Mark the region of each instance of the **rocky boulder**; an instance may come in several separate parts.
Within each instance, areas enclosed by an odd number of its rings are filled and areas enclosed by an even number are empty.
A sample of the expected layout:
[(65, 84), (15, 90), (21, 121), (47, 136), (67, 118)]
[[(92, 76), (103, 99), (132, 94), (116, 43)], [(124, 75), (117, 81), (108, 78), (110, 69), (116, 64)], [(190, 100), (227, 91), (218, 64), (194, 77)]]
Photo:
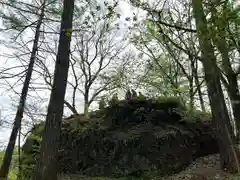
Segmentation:
[[(219, 152), (211, 121), (193, 121), (195, 120), (186, 121), (182, 116), (184, 109), (175, 99), (167, 100), (135, 100), (133, 101), (123, 101), (101, 110), (90, 113), (90, 119), (86, 119), (83, 115), (75, 115), (63, 121), (61, 139), (58, 154), (58, 159), (59, 173), (70, 174), (79, 174), (91, 176), (127, 176), (132, 175), (137, 176), (147, 171), (156, 171), (163, 175), (176, 173), (180, 171), (190, 164), (194, 159), (207, 155)], [(25, 179), (30, 178), (38, 157), (43, 124), (35, 127), (23, 147), (22, 162), (24, 168), (22, 168)]]
[(187, 166), (198, 157), (218, 152), (217, 144), (213, 135), (213, 130), (210, 124), (198, 123), (190, 123), (182, 125), (174, 125), (162, 124), (158, 126), (155, 126), (149, 123), (145, 123), (134, 126), (111, 130), (107, 129), (93, 129), (84, 131), (84, 132), (76, 130), (71, 132), (65, 131), (63, 133), (61, 144), (59, 151), (59, 172), (66, 173), (75, 174), (77, 173), (92, 176), (115, 176), (138, 175), (145, 171), (157, 171), (163, 174), (171, 174), (180, 171)]

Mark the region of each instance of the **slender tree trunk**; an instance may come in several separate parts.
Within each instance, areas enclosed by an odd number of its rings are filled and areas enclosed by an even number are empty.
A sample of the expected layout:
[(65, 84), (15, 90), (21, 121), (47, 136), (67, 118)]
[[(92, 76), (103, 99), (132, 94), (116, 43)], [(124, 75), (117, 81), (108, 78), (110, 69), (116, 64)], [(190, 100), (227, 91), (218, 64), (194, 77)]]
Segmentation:
[(206, 111), (202, 95), (201, 87), (198, 76), (197, 65), (197, 61), (195, 61), (192, 57), (191, 60), (192, 61), (191, 64), (192, 76), (193, 76), (196, 87), (197, 92), (199, 97), (200, 105), (203, 112), (207, 112)]
[(239, 143), (240, 137), (240, 99), (239, 90), (237, 82), (237, 78), (236, 74), (234, 78), (234, 76), (227, 78), (231, 78), (230, 82), (228, 79), (229, 82), (229, 87), (228, 94), (230, 98), (232, 108), (235, 121), (236, 125), (237, 137), (237, 143)]
[(222, 58), (222, 66), (227, 78), (228, 82), (228, 84), (225, 84), (227, 90), (229, 95), (233, 112), (234, 117), (236, 124), (237, 135), (237, 139), (240, 140), (240, 132), (239, 134), (240, 126), (240, 99), (239, 88), (237, 80), (237, 76), (235, 72), (233, 70), (231, 66), (230, 60), (227, 47), (226, 44), (226, 39), (225, 37), (221, 37), (221, 39), (218, 43), (218, 48), (221, 54)]
[(207, 86), (210, 103), (212, 110), (213, 122), (215, 126), (220, 150), (220, 154), (221, 168), (229, 171), (230, 172), (240, 172), (237, 148), (233, 144), (234, 139), (234, 135), (233, 130), (231, 126), (230, 121), (228, 114), (220, 81), (220, 73), (216, 63), (216, 58), (214, 54), (214, 50), (211, 41), (211, 36), (208, 30), (207, 21), (203, 9), (202, 4), (202, 0), (192, 0), (192, 5), (194, 14), (195, 22), (196, 20), (197, 33), (199, 40), (200, 47), (203, 57), (202, 61), (204, 69), (205, 74), (205, 78)]
[(189, 81), (190, 91), (189, 89), (190, 103), (191, 110), (193, 110), (194, 106), (194, 94), (195, 96), (194, 89), (194, 78), (193, 73), (194, 75), (193, 71), (194, 65), (194, 60), (190, 55), (189, 58), (190, 62), (191, 60), (191, 65), (192, 75), (190, 75), (188, 79)]
[(22, 178), (22, 168), (21, 153), (21, 126), (20, 126), (18, 138), (18, 175), (17, 179), (21, 180)]
[[(206, 112), (206, 110), (203, 98), (202, 94), (201, 89), (199, 86), (198, 89), (197, 89), (200, 103), (201, 108), (202, 112)], [(199, 81), (198, 80), (198, 82), (199, 82)]]
[(240, 132), (239, 134), (240, 126), (240, 99), (239, 88), (237, 80), (237, 76), (233, 70), (231, 66), (229, 56), (227, 51), (226, 53), (226, 49), (220, 48), (219, 49), (222, 55), (222, 60), (223, 68), (227, 78), (228, 82), (228, 84), (225, 84), (231, 103), (233, 113), (236, 124), (237, 135), (237, 139), (240, 140)]
[(19, 130), (21, 126), (21, 121), (23, 116), (25, 103), (31, 78), (36, 57), (36, 54), (38, 49), (38, 45), (40, 34), (40, 29), (44, 15), (45, 5), (45, 0), (42, 5), (41, 12), (36, 28), (35, 36), (33, 44), (32, 51), (25, 80), (23, 86), (17, 111), (15, 117), (13, 125), (13, 128), (10, 137), (4, 156), (3, 162), (0, 171), (0, 179), (2, 179), (7, 178), (9, 171), (10, 166), (15, 145)]
[(73, 114), (78, 114), (77, 110), (76, 110), (75, 106), (71, 105), (70, 103), (65, 100), (64, 103), (69, 109), (70, 110), (71, 110)]
[(203, 98), (202, 93), (202, 92), (199, 80), (197, 74), (197, 72), (194, 76), (196, 86), (199, 98), (201, 108), (203, 112), (206, 112), (206, 110)]
[(84, 105), (84, 115), (87, 119), (89, 116), (89, 106), (87, 102), (85, 102)]
[(46, 120), (40, 152), (40, 156), (38, 160), (35, 174), (33, 176), (33, 180), (57, 180), (57, 173), (58, 169), (57, 164), (58, 150), (60, 138), (61, 130), (61, 124), (63, 112), (65, 92), (66, 92), (67, 80), (68, 76), (70, 47), (72, 26), (74, 6), (74, 0), (64, 0), (63, 5), (63, 11), (61, 23), (61, 29), (57, 57), (55, 67), (53, 86), (51, 93)]
[(190, 87), (189, 91), (190, 103), (190, 107), (191, 113), (194, 108), (194, 91), (193, 82), (193, 78), (191, 78), (189, 82), (189, 87)]
[[(240, 99), (239, 88), (237, 80), (237, 75), (234, 71), (231, 65), (229, 54), (229, 48), (227, 44), (227, 39), (226, 35), (228, 26), (227, 18), (228, 14), (227, 16), (224, 11), (221, 16), (222, 17), (217, 17), (217, 10), (215, 6), (211, 7), (212, 19), (214, 23), (214, 24), (217, 28), (216, 32), (216, 36), (213, 40), (217, 47), (221, 55), (222, 59), (222, 66), (223, 70), (226, 75), (228, 83), (224, 83), (225, 86), (229, 95), (231, 103), (233, 113), (236, 124), (237, 135), (237, 139), (240, 139), (239, 135), (240, 125)], [(218, 24), (220, 23), (215, 23), (215, 21), (221, 21), (221, 25)], [(224, 6), (226, 5), (225, 3)]]
[(87, 119), (89, 116), (89, 99), (88, 101), (89, 97), (89, 92), (87, 89), (84, 96), (84, 115)]

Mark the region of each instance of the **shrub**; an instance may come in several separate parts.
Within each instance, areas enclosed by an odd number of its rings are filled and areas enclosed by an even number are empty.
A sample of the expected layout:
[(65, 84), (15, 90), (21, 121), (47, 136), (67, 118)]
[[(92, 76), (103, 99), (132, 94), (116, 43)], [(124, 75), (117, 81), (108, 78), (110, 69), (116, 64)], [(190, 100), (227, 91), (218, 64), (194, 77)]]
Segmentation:
[(9, 170), (8, 179), (9, 180), (16, 180), (17, 178), (17, 170), (11, 170), (10, 172)]
[(164, 108), (176, 108), (180, 110), (182, 110), (186, 109), (183, 101), (176, 97), (159, 97), (156, 99), (156, 103), (157, 103), (159, 107)]
[(32, 179), (31, 178), (32, 174), (35, 168), (36, 162), (37, 157), (40, 151), (40, 146), (42, 139), (42, 134), (44, 126), (44, 123), (39, 123), (41, 124), (36, 125), (32, 128), (31, 133), (26, 140), (26, 141), (22, 148), (21, 160), (22, 162), (22, 172), (20, 172), (24, 180)]
[(113, 126), (114, 125), (120, 125), (128, 123), (139, 123), (147, 120), (151, 122), (156, 125), (161, 123), (162, 122), (167, 122), (172, 123), (179, 122), (181, 119), (181, 115), (179, 112), (184, 111), (185, 107), (181, 101), (178, 98), (174, 97), (163, 97), (148, 99), (144, 97), (140, 98), (120, 101), (116, 101), (115, 98), (112, 98), (112, 105), (107, 108), (107, 113), (109, 118), (111, 118)]
[(181, 112), (184, 111), (185, 107), (181, 100), (175, 97), (160, 97), (153, 99), (149, 99), (147, 105), (150, 109), (150, 115), (148, 115), (149, 121), (155, 125), (157, 125), (164, 122), (165, 123), (175, 123), (180, 121), (181, 119)]
[(182, 121), (191, 121), (195, 122), (208, 121), (212, 120), (212, 116), (211, 113), (207, 112), (203, 112), (199, 110), (188, 110), (190, 109), (187, 110), (182, 112), (181, 117), (182, 115)]

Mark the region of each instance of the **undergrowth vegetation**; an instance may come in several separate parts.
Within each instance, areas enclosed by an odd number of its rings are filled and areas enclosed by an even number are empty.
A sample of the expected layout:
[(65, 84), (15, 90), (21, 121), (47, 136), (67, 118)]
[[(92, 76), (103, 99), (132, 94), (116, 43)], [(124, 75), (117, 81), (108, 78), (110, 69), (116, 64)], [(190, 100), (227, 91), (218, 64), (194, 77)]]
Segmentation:
[[(18, 167), (18, 162), (19, 164), (18, 159), (18, 149), (16, 148), (15, 147), (14, 152), (12, 158), (11, 169), (8, 175), (8, 180), (15, 180), (17, 179)], [(2, 163), (4, 155), (4, 152), (0, 152), (0, 164)]]

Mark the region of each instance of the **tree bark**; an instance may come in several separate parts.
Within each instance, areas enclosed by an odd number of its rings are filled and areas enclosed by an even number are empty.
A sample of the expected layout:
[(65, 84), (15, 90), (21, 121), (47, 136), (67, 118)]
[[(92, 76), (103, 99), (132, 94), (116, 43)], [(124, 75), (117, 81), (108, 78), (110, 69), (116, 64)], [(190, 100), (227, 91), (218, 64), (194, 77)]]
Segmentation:
[(194, 108), (194, 89), (193, 84), (193, 80), (192, 78), (189, 82), (189, 91), (190, 105), (190, 111), (192, 112)]
[(61, 123), (63, 114), (64, 100), (66, 90), (68, 74), (69, 64), (69, 58), (71, 37), (73, 16), (74, 6), (74, 0), (64, 0), (63, 5), (63, 11), (61, 23), (61, 29), (57, 57), (55, 67), (53, 85), (50, 98), (46, 120), (41, 147), (40, 154), (37, 164), (36, 171), (32, 179), (35, 180), (57, 180), (57, 173), (58, 169), (57, 164), (58, 149), (59, 145), (61, 130)]
[(84, 105), (84, 115), (87, 119), (89, 116), (89, 106), (87, 102), (85, 102)]
[(71, 105), (68, 101), (65, 100), (64, 103), (69, 109), (70, 110), (71, 110), (73, 114), (78, 114), (78, 113), (75, 107)]
[(222, 62), (223, 68), (227, 78), (228, 82), (228, 84), (223, 84), (225, 85), (230, 99), (234, 117), (236, 124), (237, 136), (238, 142), (240, 139), (240, 132), (239, 134), (240, 126), (240, 99), (239, 88), (237, 80), (237, 75), (233, 70), (231, 66), (229, 56), (225, 45), (222, 46), (224, 47), (219, 47), (219, 50), (222, 56)]
[(214, 54), (214, 49), (211, 43), (211, 36), (208, 31), (208, 27), (207, 22), (202, 5), (202, 0), (192, 0), (193, 11), (197, 29), (197, 33), (199, 40), (200, 47), (203, 57), (202, 61), (204, 69), (205, 74), (205, 78), (207, 86), (208, 94), (212, 111), (213, 120), (216, 130), (220, 152), (220, 156), (221, 168), (229, 171), (230, 172), (240, 172), (238, 156), (237, 148), (233, 144), (234, 139), (234, 135), (233, 130), (230, 123), (230, 118), (229, 118), (220, 81), (220, 72), (216, 62), (216, 58)]
[(196, 72), (194, 76), (196, 86), (199, 98), (201, 108), (203, 112), (206, 112), (205, 103), (204, 105), (203, 95), (201, 94), (203, 94), (201, 89), (201, 85), (199, 81), (199, 79), (197, 74), (197, 70), (196, 68)]
[(230, 60), (226, 44), (226, 40), (225, 37), (220, 37), (221, 40), (219, 41), (217, 46), (221, 54), (222, 58), (222, 66), (227, 78), (228, 84), (223, 84), (225, 85), (229, 95), (232, 107), (234, 117), (236, 124), (237, 135), (237, 139), (240, 139), (239, 135), (240, 125), (240, 99), (239, 88), (237, 80), (237, 75), (233, 70), (231, 66)]
[(194, 65), (194, 61), (193, 57), (189, 56), (189, 60), (191, 61), (191, 69), (192, 73), (189, 77), (188, 80), (189, 78), (189, 84), (190, 89), (189, 91), (190, 103), (191, 113), (194, 108), (194, 94), (195, 96), (194, 89), (194, 73), (193, 68), (195, 68)]
[[(222, 66), (224, 73), (226, 76), (228, 83), (224, 83), (228, 93), (228, 95), (230, 98), (232, 108), (234, 117), (236, 124), (237, 135), (237, 139), (240, 140), (239, 134), (240, 126), (240, 95), (239, 88), (237, 80), (237, 73), (235, 73), (231, 65), (229, 54), (229, 48), (227, 44), (227, 36), (226, 38), (228, 25), (227, 18), (228, 15), (222, 10), (221, 18), (217, 16), (217, 11), (216, 7), (212, 6), (211, 9), (213, 25), (216, 26), (216, 31), (215, 33), (216, 35), (213, 41), (217, 47), (221, 55), (222, 59)], [(221, 21), (221, 25), (218, 25), (220, 24), (215, 22), (217, 21)], [(226, 9), (225, 5), (227, 4), (223, 4)]]
[(197, 60), (193, 59), (195, 58), (191, 56), (189, 57), (191, 60), (191, 66), (192, 76), (193, 76), (196, 87), (196, 91), (198, 94), (201, 108), (203, 112), (207, 112), (206, 111), (202, 95), (201, 86), (200, 82), (199, 81), (198, 73), (197, 64), (198, 63)]
[(239, 143), (240, 139), (240, 97), (238, 85), (237, 80), (237, 75), (227, 78), (232, 80), (228, 80), (229, 82), (228, 94), (230, 98), (234, 117), (236, 123), (237, 137), (237, 143)]
[(8, 175), (14, 149), (19, 130), (21, 126), (21, 123), (24, 111), (25, 102), (27, 97), (28, 91), (29, 86), (32, 74), (35, 61), (38, 48), (38, 44), (40, 35), (40, 28), (43, 20), (45, 7), (45, 0), (42, 5), (41, 12), (39, 19), (37, 23), (34, 41), (33, 44), (31, 55), (25, 80), (23, 86), (17, 111), (15, 117), (13, 125), (13, 127), (7, 147), (4, 155), (3, 162), (0, 169), (0, 179), (6, 179)]
[(85, 88), (84, 103), (84, 115), (87, 119), (89, 116), (89, 87), (88, 87), (86, 88)]

